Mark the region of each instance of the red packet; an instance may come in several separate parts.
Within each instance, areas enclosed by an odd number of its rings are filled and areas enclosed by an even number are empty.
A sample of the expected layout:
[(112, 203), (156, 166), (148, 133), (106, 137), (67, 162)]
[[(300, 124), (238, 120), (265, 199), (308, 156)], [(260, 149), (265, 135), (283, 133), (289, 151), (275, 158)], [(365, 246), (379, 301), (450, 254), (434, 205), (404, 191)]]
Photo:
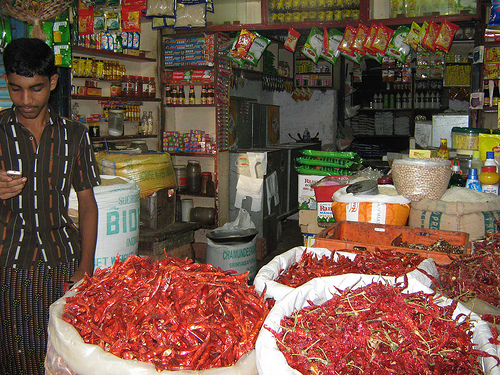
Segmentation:
[(141, 20), (141, 6), (122, 6), (122, 31), (129, 32), (140, 32), (141, 30), (140, 20)]
[(430, 21), (426, 30), (424, 36), (421, 41), (422, 46), (427, 49), (435, 52), (435, 48), (434, 43), (437, 37), (439, 31), (440, 25), (433, 21)]
[(250, 48), (256, 36), (256, 35), (244, 29), (242, 29), (238, 37), (236, 39), (234, 45), (233, 43), (233, 48), (232, 53), (237, 56), (243, 57), (247, 55)]
[(285, 48), (293, 53), (295, 52), (298, 40), (301, 34), (292, 28), (289, 28), (287, 38), (284, 44)]
[(378, 29), (378, 25), (374, 24), (372, 24), (369, 29), (368, 35), (367, 36), (363, 44), (363, 49), (367, 52), (368, 52), (375, 55), (376, 51), (372, 50), (371, 46), (376, 35)]
[(459, 25), (450, 22), (446, 20), (443, 20), (440, 26), (439, 32), (438, 33), (436, 39), (433, 44), (436, 48), (441, 50), (447, 53), (449, 50), (453, 41), (456, 32), (459, 28)]
[(394, 30), (382, 24), (379, 24), (373, 41), (371, 47), (371, 49), (385, 56), (385, 53), (394, 33)]
[(339, 51), (349, 56), (354, 56), (355, 54), (354, 50), (352, 49), (352, 45), (355, 39), (356, 34), (357, 30), (353, 27), (349, 25), (347, 25), (344, 32), (344, 36), (338, 48)]
[(356, 33), (352, 47), (353, 50), (363, 55), (367, 54), (366, 53), (366, 49), (364, 47), (364, 43), (369, 34), (370, 29), (367, 25), (359, 24), (358, 29), (357, 27)]
[(94, 34), (94, 7), (90, 7), (86, 9), (79, 9), (78, 14), (78, 35), (90, 35)]

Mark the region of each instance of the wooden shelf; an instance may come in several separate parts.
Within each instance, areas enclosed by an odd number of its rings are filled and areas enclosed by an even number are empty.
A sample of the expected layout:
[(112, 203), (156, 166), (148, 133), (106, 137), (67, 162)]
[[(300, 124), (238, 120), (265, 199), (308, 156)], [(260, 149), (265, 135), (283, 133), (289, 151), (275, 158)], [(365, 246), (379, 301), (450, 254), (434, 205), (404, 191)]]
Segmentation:
[(165, 151), (168, 152), (170, 155), (175, 156), (188, 156), (195, 157), (215, 157), (218, 155), (215, 153), (203, 153), (189, 152), (169, 151)]
[(185, 107), (183, 108), (189, 107), (187, 108), (205, 107), (214, 107), (216, 106), (215, 102), (214, 104), (184, 104), (178, 105), (166, 104), (163, 106), (170, 108), (180, 108)]
[(168, 65), (163, 66), (164, 70), (187, 70), (206, 69), (212, 69), (215, 67), (212, 65), (185, 65), (179, 66), (181, 65), (174, 65), (170, 66)]
[(71, 95), (71, 99), (78, 100), (112, 100), (121, 101), (126, 102), (124, 101), (139, 102), (160, 102), (161, 100), (160, 98), (156, 98), (134, 97), (130, 97), (112, 96), (106, 97), (102, 96), (82, 95)]
[(91, 137), (89, 138), (93, 141), (118, 140), (127, 140), (142, 139), (155, 138), (158, 136), (156, 135), (144, 135), (136, 134), (138, 135), (133, 135), (113, 136), (108, 136)]
[(138, 56), (130, 55), (122, 53), (118, 53), (110, 51), (96, 49), (92, 48), (77, 46), (72, 46), (72, 53), (77, 54), (88, 55), (93, 57), (114, 58), (122, 60), (136, 61), (145, 62), (156, 62), (157, 60), (153, 58), (149, 58), (142, 56)]

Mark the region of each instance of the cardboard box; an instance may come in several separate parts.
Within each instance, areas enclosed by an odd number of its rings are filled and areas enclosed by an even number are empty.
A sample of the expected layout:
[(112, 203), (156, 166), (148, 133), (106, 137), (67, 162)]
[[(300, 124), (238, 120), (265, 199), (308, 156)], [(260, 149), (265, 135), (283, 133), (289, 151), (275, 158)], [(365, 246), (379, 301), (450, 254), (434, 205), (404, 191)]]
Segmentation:
[(146, 198), (140, 198), (140, 224), (143, 226), (154, 229), (158, 229), (164, 226), (169, 225), (175, 222), (175, 205), (176, 199), (175, 188), (166, 188), (159, 190)]
[(299, 226), (302, 233), (318, 234), (325, 228), (318, 226), (318, 217), (317, 210), (299, 210)]
[(412, 158), (433, 158), (437, 157), (437, 151), (435, 150), (426, 150), (414, 149), (410, 149), (409, 153), (409, 157)]
[(331, 202), (318, 202), (317, 205), (317, 221), (323, 224), (328, 223), (333, 223), (336, 221), (335, 220), (332, 209), (332, 203), (334, 202), (329, 201)]
[(310, 175), (298, 174), (298, 199), (299, 209), (309, 209), (316, 210), (317, 206), (316, 202), (315, 193), (312, 185), (323, 178), (325, 176), (314, 175)]
[(87, 87), (87, 95), (92, 96), (101, 96), (102, 94), (102, 89), (97, 87)]

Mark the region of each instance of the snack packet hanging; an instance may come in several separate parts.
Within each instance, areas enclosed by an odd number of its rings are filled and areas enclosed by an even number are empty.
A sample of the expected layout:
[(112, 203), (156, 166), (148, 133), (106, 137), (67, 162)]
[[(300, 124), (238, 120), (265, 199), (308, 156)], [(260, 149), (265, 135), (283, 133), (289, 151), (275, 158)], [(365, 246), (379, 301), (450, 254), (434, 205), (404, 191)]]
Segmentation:
[(418, 51), (420, 44), (421, 35), (423, 30), (422, 29), (416, 22), (412, 22), (412, 24), (409, 31), (407, 37), (406, 35), (405, 43), (409, 45), (413, 50)]
[(177, 0), (175, 8), (175, 19), (174, 28), (179, 29), (187, 29), (206, 26), (206, 4), (205, 0)]
[(90, 7), (86, 9), (80, 9), (78, 12), (78, 34), (81, 35), (90, 35), (94, 33), (94, 7)]
[(385, 53), (391, 40), (394, 33), (394, 30), (380, 23), (378, 26), (377, 31), (371, 46), (371, 49), (380, 54), (385, 55)]
[(492, 3), (491, 12), (488, 24), (488, 26), (500, 26), (500, 0), (492, 0), (491, 3)]
[(323, 35), (321, 31), (317, 27), (313, 26), (301, 52), (306, 56), (310, 58), (314, 63), (317, 63), (320, 55), (323, 49)]
[(446, 20), (443, 20), (440, 26), (436, 39), (433, 44), (436, 48), (445, 52), (448, 53), (450, 49), (452, 43), (456, 32), (459, 28), (459, 25), (450, 22)]
[(398, 27), (394, 33), (390, 43), (386, 51), (386, 55), (394, 58), (402, 63), (405, 63), (407, 57), (411, 51), (411, 47), (404, 42), (410, 30), (407, 26), (402, 25)]
[(141, 6), (122, 6), (122, 31), (133, 32), (141, 32)]
[(440, 26), (435, 22), (434, 21), (430, 21), (425, 31), (425, 33), (422, 40), (421, 41), (421, 45), (428, 50), (433, 51), (435, 51), (435, 48), (434, 43), (438, 34)]
[(244, 58), (246, 61), (255, 66), (257, 65), (263, 53), (269, 45), (271, 41), (268, 38), (264, 37), (257, 33), (254, 33), (256, 36), (253, 41), (247, 54)]
[(231, 51), (231, 55), (238, 57), (245, 57), (247, 54), (256, 36), (255, 34), (248, 31), (249, 30), (242, 29), (239, 35), (235, 39)]
[(119, 30), (120, 28), (120, 16), (118, 12), (105, 12), (106, 24), (106, 29), (108, 32), (113, 31)]
[(288, 50), (293, 53), (295, 52), (298, 40), (301, 34), (292, 28), (289, 28), (287, 38), (284, 44), (284, 47)]
[(356, 33), (352, 46), (351, 46), (353, 50), (361, 54), (361, 55), (365, 55), (366, 54), (366, 50), (364, 47), (364, 43), (369, 34), (370, 29), (367, 25), (359, 24), (357, 30), (356, 28)]
[(363, 43), (363, 49), (368, 53), (375, 54), (376, 52), (371, 48), (371, 44), (372, 44), (377, 32), (378, 27), (379, 26), (373, 23), (372, 23), (369, 29), (368, 34), (364, 42)]
[(338, 49), (343, 56), (357, 63), (361, 61), (362, 57), (360, 54), (352, 49), (352, 45), (354, 41), (356, 34), (357, 29), (351, 26), (349, 24), (345, 29), (341, 43), (339, 45)]
[(340, 55), (340, 51), (338, 49), (343, 37), (343, 33), (338, 30), (334, 28), (330, 29), (327, 33), (326, 28), (324, 28), (324, 35), (323, 44), (324, 44), (322, 53), (320, 57), (331, 63), (335, 65)]

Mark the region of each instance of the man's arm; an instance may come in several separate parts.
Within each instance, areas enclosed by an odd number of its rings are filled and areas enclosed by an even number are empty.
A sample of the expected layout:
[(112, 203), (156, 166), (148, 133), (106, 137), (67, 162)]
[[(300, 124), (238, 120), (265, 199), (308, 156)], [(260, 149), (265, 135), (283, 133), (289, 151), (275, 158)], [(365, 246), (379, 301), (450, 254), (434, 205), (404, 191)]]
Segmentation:
[(92, 188), (77, 192), (79, 216), (79, 227), (81, 238), (81, 257), (78, 270), (73, 274), (70, 280), (76, 282), (83, 278), (85, 273), (92, 277), (94, 266), (94, 259), (97, 236), (98, 214), (97, 205)]

